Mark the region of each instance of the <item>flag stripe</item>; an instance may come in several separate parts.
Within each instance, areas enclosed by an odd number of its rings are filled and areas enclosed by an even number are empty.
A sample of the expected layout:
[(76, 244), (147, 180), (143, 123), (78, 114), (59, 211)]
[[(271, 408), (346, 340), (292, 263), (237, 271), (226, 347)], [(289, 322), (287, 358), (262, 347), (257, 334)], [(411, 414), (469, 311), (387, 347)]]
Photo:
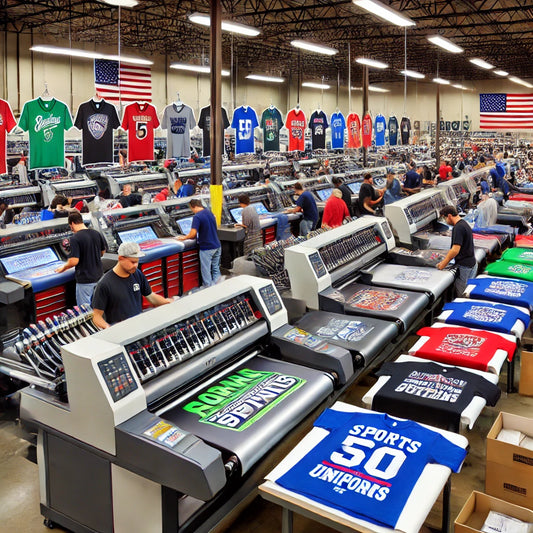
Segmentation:
[(533, 94), (518, 93), (516, 94), (494, 93), (484, 93), (480, 95), (480, 129), (533, 129)]

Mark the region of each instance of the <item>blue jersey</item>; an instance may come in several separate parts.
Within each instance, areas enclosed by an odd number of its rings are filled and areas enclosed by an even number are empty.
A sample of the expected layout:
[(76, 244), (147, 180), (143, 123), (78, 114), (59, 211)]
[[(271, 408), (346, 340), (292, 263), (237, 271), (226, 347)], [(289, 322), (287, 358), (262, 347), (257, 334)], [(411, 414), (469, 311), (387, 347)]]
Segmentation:
[(344, 139), (346, 124), (344, 116), (340, 112), (332, 113), (331, 120), (331, 132), (332, 138), (331, 145), (332, 149), (342, 149), (344, 146)]
[(385, 145), (385, 136), (386, 124), (385, 117), (380, 114), (376, 116), (374, 124), (375, 132), (375, 146), (381, 146)]
[(276, 481), (281, 486), (356, 517), (394, 528), (415, 484), (427, 463), (439, 463), (457, 472), (466, 454), (466, 450), (452, 443), (439, 433), (412, 421), (395, 419), (386, 414), (361, 412), (349, 413), (326, 409), (314, 424), (331, 432), (294, 466)]
[(398, 122), (396, 117), (394, 116), (390, 116), (392, 117), (389, 117), (388, 127), (389, 133), (389, 145), (392, 146), (397, 145), (398, 137)]
[(235, 150), (235, 154), (246, 153), (255, 153), (254, 140), (254, 130), (259, 124), (257, 115), (254, 109), (248, 106), (241, 106), (234, 111), (231, 127), (236, 129), (235, 136), (236, 141)]
[(468, 280), (468, 285), (475, 285), (470, 294), (471, 298), (486, 300), (512, 305), (517, 305), (533, 311), (533, 283), (525, 281), (506, 278), (491, 277), (489, 278), (476, 278)]

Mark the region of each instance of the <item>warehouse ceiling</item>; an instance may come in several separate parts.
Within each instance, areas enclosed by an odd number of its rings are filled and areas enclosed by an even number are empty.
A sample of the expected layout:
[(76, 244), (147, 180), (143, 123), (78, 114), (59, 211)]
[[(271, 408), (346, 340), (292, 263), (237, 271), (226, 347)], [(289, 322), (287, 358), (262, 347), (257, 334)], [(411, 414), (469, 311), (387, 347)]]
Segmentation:
[[(399, 70), (404, 68), (404, 50), (407, 42), (407, 67), (425, 74), (430, 79), (437, 75), (457, 83), (499, 77), (469, 63), (468, 58), (479, 57), (519, 78), (533, 78), (533, 2), (521, 0), (466, 0), (452, 1), (406, 0), (383, 2), (416, 22), (416, 26), (406, 30), (382, 21), (358, 7), (350, 0), (222, 0), (223, 17), (261, 29), (261, 35), (253, 38), (223, 34), (223, 62), (230, 67), (232, 57), (234, 66), (241, 73), (266, 73), (296, 77), (304, 81), (328, 80), (346, 85), (348, 78), (348, 50), (352, 59), (352, 85), (361, 85), (362, 68), (353, 60), (361, 55), (389, 63), (390, 68), (384, 71), (370, 70), (370, 83), (403, 80)], [(123, 47), (137, 49), (139, 55), (149, 57), (155, 53), (166, 53), (169, 60), (194, 63), (206, 62), (209, 54), (209, 29), (189, 22), (187, 15), (196, 12), (209, 13), (209, 1), (159, 0), (140, 0), (136, 8), (121, 8), (120, 38)], [(32, 33), (35, 45), (44, 41), (43, 36), (71, 39), (73, 48), (78, 42), (116, 46), (118, 41), (118, 9), (102, 2), (75, 0), (0, 0), (0, 15), (3, 28), (10, 32)], [(289, 44), (292, 39), (310, 40), (337, 48), (340, 53), (331, 57), (297, 50)], [(427, 41), (427, 35), (441, 34), (465, 49), (465, 53), (455, 55), (440, 49)]]

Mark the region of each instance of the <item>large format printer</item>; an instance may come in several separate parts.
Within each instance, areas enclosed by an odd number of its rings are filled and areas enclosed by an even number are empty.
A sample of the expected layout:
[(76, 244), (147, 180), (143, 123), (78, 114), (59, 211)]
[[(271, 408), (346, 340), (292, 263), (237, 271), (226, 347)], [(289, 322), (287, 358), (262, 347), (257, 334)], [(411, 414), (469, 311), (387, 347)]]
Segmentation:
[(21, 392), (21, 419), (38, 426), (37, 453), (42, 513), (51, 527), (55, 522), (76, 532), (163, 532), (208, 531), (262, 478), (268, 465), (262, 461), (275, 445), (338, 392), (354, 372), (349, 352), (309, 336), (301, 337), (287, 322), (287, 313), (272, 282), (248, 276), (240, 276), (127, 320), (62, 348), (68, 395), (66, 402), (33, 385)]

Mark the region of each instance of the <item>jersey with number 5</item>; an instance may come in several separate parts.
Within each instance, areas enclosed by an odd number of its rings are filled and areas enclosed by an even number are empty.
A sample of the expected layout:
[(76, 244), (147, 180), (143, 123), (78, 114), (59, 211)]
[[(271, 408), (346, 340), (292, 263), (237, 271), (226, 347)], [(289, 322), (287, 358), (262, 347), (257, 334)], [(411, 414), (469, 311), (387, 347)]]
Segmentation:
[(314, 424), (331, 432), (286, 473), (276, 481), (279, 485), (351, 515), (378, 524), (394, 528), (412, 490), (427, 463), (439, 463), (457, 472), (466, 454), (465, 449), (452, 443), (441, 434), (410, 420), (395, 419), (386, 414), (361, 412), (349, 413), (327, 409)]
[(150, 161), (154, 160), (154, 130), (159, 127), (160, 123), (158, 118), (156, 109), (152, 104), (135, 102), (125, 107), (121, 128), (128, 132), (128, 161)]

